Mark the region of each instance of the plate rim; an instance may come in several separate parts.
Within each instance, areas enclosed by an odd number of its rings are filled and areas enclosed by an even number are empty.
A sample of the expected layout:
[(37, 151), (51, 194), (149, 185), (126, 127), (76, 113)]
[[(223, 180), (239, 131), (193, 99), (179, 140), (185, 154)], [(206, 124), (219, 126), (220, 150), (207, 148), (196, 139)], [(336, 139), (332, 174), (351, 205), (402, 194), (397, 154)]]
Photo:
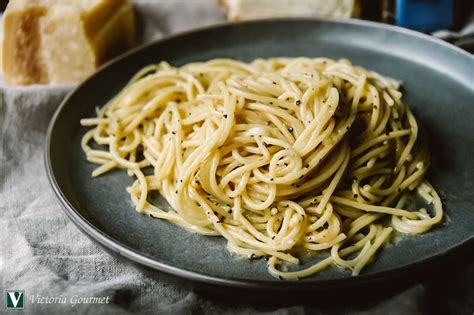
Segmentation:
[(330, 23), (362, 26), (385, 30), (403, 34), (440, 45), (474, 61), (474, 56), (458, 47), (434, 37), (401, 27), (369, 21), (354, 19), (328, 18), (319, 17), (273, 18), (234, 22), (233, 23), (225, 22), (197, 28), (167, 36), (136, 47), (123, 54), (116, 57), (105, 63), (92, 74), (69, 92), (55, 111), (48, 126), (44, 154), (44, 161), (48, 179), (55, 194), (67, 216), (79, 229), (83, 233), (95, 242), (116, 254), (135, 263), (172, 276), (198, 283), (224, 287), (265, 290), (270, 291), (301, 291), (310, 289), (360, 285), (367, 283), (394, 277), (418, 269), (426, 264), (441, 259), (457, 249), (474, 243), (474, 235), (438, 253), (421, 260), (401, 265), (394, 268), (369, 274), (364, 274), (354, 277), (348, 277), (333, 279), (311, 279), (299, 281), (281, 281), (277, 279), (266, 280), (216, 276), (175, 266), (141, 252), (122, 243), (98, 228), (84, 217), (70, 202), (58, 183), (53, 170), (53, 163), (50, 155), (52, 135), (59, 116), (63, 109), (75, 93), (79, 90), (90, 80), (99, 75), (113, 64), (129, 57), (137, 52), (169, 40), (210, 30), (233, 26), (279, 22), (301, 22)]

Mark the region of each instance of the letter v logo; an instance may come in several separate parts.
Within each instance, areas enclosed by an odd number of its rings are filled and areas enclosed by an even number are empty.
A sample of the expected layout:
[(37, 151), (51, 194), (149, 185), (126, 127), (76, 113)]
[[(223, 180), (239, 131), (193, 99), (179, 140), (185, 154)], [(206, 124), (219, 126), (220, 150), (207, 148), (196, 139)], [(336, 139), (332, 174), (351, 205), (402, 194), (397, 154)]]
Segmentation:
[(20, 290), (15, 291), (11, 290), (12, 291), (6, 291), (6, 308), (9, 309), (24, 309), (24, 291), (20, 291)]

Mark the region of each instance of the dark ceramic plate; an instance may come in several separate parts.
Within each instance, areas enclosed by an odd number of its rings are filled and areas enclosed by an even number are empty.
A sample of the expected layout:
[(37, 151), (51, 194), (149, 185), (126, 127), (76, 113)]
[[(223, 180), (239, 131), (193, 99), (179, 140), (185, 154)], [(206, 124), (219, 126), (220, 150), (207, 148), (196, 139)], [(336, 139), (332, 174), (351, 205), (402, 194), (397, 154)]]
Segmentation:
[[(291, 19), (287, 20), (269, 20), (218, 26), (181, 34), (144, 46), (108, 64), (81, 85), (66, 98), (52, 119), (49, 131), (46, 153), (46, 163), (51, 183), (67, 214), (81, 230), (111, 252), (138, 264), (169, 275), (207, 284), (237, 288), (293, 290), (351, 285), (388, 277), (426, 263), (473, 239), (474, 223), (474, 123), (474, 58), (464, 51), (424, 35), (394, 27), (359, 21), (315, 19)], [(174, 65), (220, 57), (234, 58), (247, 61), (260, 57), (275, 56), (323, 56), (333, 58), (349, 58), (354, 64), (363, 66), (402, 81), (406, 100), (413, 110), (428, 135), (432, 157), (429, 177), (445, 202), (446, 219), (443, 224), (418, 237), (407, 237), (381, 251), (378, 260), (365, 269), (360, 277), (351, 277), (349, 271), (333, 267), (300, 282), (282, 282), (271, 277), (266, 270), (264, 260), (251, 261), (230, 256), (223, 239), (193, 235), (170, 223), (139, 214), (133, 208), (125, 189), (134, 180), (122, 171), (115, 171), (95, 179), (89, 175), (95, 166), (87, 162), (79, 142), (86, 129), (79, 125), (80, 118), (93, 117), (95, 107), (103, 105), (122, 88), (133, 74), (143, 66), (165, 60)]]

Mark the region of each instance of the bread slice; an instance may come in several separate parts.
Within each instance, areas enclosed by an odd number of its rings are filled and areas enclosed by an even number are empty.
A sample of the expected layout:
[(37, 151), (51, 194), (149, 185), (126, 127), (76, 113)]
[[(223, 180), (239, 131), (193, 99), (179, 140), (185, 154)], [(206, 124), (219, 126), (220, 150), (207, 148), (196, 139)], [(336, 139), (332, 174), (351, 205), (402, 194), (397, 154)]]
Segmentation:
[(291, 0), (221, 0), (222, 5), (224, 6), (227, 12), (228, 18), (231, 21), (256, 19), (260, 18), (283, 17), (302, 17), (321, 16), (344, 17), (352, 17), (356, 11), (357, 0), (297, 0), (299, 1)]
[(4, 79), (8, 84), (22, 85), (31, 84), (66, 84), (79, 82), (88, 76), (104, 62), (133, 46), (135, 41), (135, 26), (133, 9), (130, 3), (126, 0), (11, 0), (6, 9), (3, 19), (3, 29), (4, 35), (2, 47), (2, 59)]

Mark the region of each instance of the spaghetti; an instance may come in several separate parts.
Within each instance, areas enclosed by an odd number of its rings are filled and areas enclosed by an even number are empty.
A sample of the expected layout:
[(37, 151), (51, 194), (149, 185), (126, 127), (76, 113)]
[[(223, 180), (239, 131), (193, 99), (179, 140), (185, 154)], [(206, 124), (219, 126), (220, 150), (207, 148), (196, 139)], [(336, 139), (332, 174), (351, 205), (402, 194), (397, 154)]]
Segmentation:
[[(205, 235), (226, 237), (229, 251), (251, 258), (267, 257), (269, 273), (281, 279), (297, 279), (314, 274), (332, 264), (351, 269), (353, 275), (358, 275), (389, 239), (394, 229), (409, 234), (423, 233), (442, 220), (443, 212), (439, 195), (423, 177), (430, 163), (427, 151), (418, 138), (418, 129), (415, 117), (404, 103), (396, 81), (352, 64), (346, 60), (335, 61), (324, 58), (276, 58), (272, 59), (258, 59), (249, 64), (229, 59), (216, 59), (205, 62), (191, 63), (177, 68), (163, 62), (143, 68), (118, 95), (96, 113), (98, 117), (80, 120), (83, 126), (95, 126), (83, 136), (82, 145), (89, 161), (100, 165), (91, 175), (98, 176), (116, 168), (126, 169), (137, 180), (127, 189), (138, 212), (170, 221), (191, 231)], [(297, 253), (302, 249), (312, 252), (320, 252), (326, 257), (308, 268), (290, 271), (283, 265), (300, 263)], [(411, 211), (404, 209), (413, 190), (434, 208), (431, 214), (425, 209)], [(158, 191), (167, 201), (173, 210), (164, 211), (147, 200), (150, 191)]]

